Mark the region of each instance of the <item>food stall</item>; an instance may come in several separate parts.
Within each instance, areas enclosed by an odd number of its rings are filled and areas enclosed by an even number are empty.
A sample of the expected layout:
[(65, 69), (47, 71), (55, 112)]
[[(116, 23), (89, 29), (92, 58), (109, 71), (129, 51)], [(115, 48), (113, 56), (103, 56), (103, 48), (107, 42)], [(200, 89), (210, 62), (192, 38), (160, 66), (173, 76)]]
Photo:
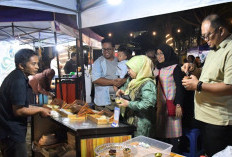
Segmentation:
[(46, 156), (44, 157), (65, 156), (67, 155), (75, 157), (91, 157), (98, 156), (104, 157), (113, 154), (119, 157), (127, 155), (137, 157), (145, 156), (147, 157), (161, 154), (164, 157), (181, 157), (180, 155), (171, 153), (172, 145), (150, 138), (142, 136), (134, 137), (135, 126), (130, 125), (118, 122), (118, 126), (114, 127), (115, 117), (116, 112), (112, 113), (108, 111), (97, 111), (90, 108), (87, 104), (80, 100), (76, 100), (72, 103), (68, 104), (64, 101), (55, 98), (50, 105), (45, 105), (42, 107), (50, 108), (52, 117), (42, 118), (39, 114), (32, 117), (32, 148), (34, 151), (33, 156)]
[[(42, 118), (38, 115), (33, 116), (32, 121), (32, 138), (33, 148), (37, 147), (34, 154), (36, 156), (42, 155), (52, 157), (51, 152), (55, 150), (49, 150), (50, 146), (54, 145), (54, 147), (58, 146), (59, 144), (68, 145), (69, 149), (76, 155), (73, 156), (82, 157), (91, 157), (95, 156), (94, 150), (96, 147), (105, 143), (120, 143), (131, 139), (136, 128), (133, 126), (121, 123), (116, 127), (111, 126), (113, 116), (106, 115), (102, 112), (98, 112), (89, 108), (86, 103), (84, 106), (78, 105), (81, 101), (76, 101), (71, 104), (68, 104), (63, 101), (58, 100), (57, 105), (46, 105), (43, 107), (50, 107), (52, 110), (52, 116), (48, 118)], [(59, 109), (58, 103), (62, 103), (62, 107)], [(55, 135), (56, 139), (47, 136)], [(78, 112), (73, 110), (78, 108)], [(57, 152), (58, 155), (61, 152)]]

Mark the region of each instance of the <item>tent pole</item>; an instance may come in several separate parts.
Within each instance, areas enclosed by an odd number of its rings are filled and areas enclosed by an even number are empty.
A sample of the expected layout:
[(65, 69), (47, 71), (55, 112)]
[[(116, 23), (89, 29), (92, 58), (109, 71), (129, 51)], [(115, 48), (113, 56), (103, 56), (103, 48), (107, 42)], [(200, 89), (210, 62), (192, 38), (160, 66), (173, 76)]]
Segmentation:
[[(60, 90), (60, 94), (62, 101), (63, 99), (62, 87), (61, 80), (61, 74), (59, 66), (59, 60), (58, 51), (56, 50), (55, 49), (56, 53), (57, 62), (58, 74), (59, 84)], [(57, 35), (55, 31), (54, 33), (55, 45), (57, 45)]]
[[(78, 68), (80, 64), (79, 60), (80, 62), (80, 56), (78, 48), (79, 46), (79, 42), (77, 37), (76, 39), (76, 59), (77, 57), (76, 61), (76, 65), (77, 79), (75, 79), (75, 98), (78, 99), (78, 97), (79, 91), (81, 94), (81, 90), (80, 92), (79, 89), (79, 85), (81, 84), (78, 85), (79, 80), (78, 76), (79, 78), (78, 73)], [(79, 99), (81, 99), (80, 97)]]
[(84, 58), (83, 47), (82, 32), (82, 26), (81, 11), (81, 0), (77, 0), (78, 8), (78, 22), (79, 38), (80, 49), (81, 59), (81, 67), (82, 77), (81, 75), (82, 83), (82, 100), (84, 100), (85, 102), (86, 98), (85, 83), (85, 77), (84, 62)]
[(12, 34), (13, 38), (15, 36), (14, 29), (14, 25), (12, 21)]

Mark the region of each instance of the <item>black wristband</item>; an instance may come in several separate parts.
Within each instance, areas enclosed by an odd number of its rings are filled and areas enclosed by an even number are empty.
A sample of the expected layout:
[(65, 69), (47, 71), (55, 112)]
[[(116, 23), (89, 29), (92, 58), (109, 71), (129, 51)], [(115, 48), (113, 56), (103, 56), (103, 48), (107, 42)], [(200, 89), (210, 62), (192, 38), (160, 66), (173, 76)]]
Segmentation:
[(199, 81), (197, 85), (197, 90), (199, 93), (202, 89), (202, 86), (203, 82), (201, 81)]

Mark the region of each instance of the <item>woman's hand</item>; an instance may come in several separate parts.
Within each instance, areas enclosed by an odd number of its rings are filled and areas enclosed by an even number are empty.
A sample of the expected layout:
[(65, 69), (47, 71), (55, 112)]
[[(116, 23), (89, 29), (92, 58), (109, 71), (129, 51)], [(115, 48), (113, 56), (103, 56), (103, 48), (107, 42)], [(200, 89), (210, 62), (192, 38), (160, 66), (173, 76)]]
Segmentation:
[(127, 107), (128, 107), (129, 103), (129, 101), (122, 98), (120, 98), (121, 103), (119, 104), (118, 105), (118, 106)]
[(178, 105), (177, 103), (176, 108), (176, 117), (181, 118), (182, 116), (182, 109), (179, 103)]
[(124, 95), (124, 91), (120, 89), (116, 92), (116, 96), (119, 97), (122, 95)]

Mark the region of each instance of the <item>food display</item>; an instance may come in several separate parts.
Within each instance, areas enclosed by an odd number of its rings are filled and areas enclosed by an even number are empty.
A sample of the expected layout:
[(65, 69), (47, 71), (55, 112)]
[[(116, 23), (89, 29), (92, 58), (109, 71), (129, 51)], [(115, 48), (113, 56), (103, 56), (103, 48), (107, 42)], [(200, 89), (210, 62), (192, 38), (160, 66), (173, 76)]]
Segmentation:
[(89, 108), (88, 104), (81, 100), (76, 100), (68, 105), (66, 102), (59, 99), (55, 99), (48, 105), (44, 105), (45, 108), (48, 108), (57, 112), (59, 115), (56, 114), (52, 117), (57, 117), (61, 116), (62, 117), (66, 117), (73, 121), (85, 121), (88, 116), (88, 120), (89, 119), (97, 124), (101, 125), (102, 124), (109, 124), (113, 122), (113, 112), (107, 111), (96, 111)]
[(152, 153), (144, 156), (142, 157), (164, 157), (164, 156), (167, 157), (172, 157), (166, 154), (163, 156), (163, 154), (161, 153)]
[(110, 149), (109, 151), (109, 155), (113, 157), (116, 157), (116, 149)]
[(60, 108), (60, 106), (56, 105), (44, 105), (44, 107), (52, 110), (56, 110)]
[(78, 116), (82, 116), (88, 114), (93, 114), (96, 112), (93, 112), (93, 110), (89, 108), (87, 102), (80, 110), (77, 114)]
[(130, 157), (131, 155), (131, 149), (129, 148), (125, 148), (124, 147), (123, 152), (124, 157)]
[(95, 148), (95, 152), (98, 157), (132, 157), (137, 153), (136, 149), (129, 145), (117, 143), (108, 143), (101, 145)]
[(171, 151), (172, 145), (166, 143), (153, 139), (143, 136), (138, 136), (134, 138), (123, 143), (131, 146), (137, 150), (137, 155), (136, 153), (135, 157), (170, 157), (170, 153)]
[(93, 121), (94, 123), (99, 124), (99, 125), (112, 123), (112, 120), (110, 119), (113, 119), (104, 115), (95, 114), (91, 114), (87, 116), (89, 120)]
[(55, 100), (54, 98), (50, 104), (51, 105), (55, 105), (59, 106), (60, 109), (63, 105), (68, 104), (66, 102), (60, 99), (55, 98)]

